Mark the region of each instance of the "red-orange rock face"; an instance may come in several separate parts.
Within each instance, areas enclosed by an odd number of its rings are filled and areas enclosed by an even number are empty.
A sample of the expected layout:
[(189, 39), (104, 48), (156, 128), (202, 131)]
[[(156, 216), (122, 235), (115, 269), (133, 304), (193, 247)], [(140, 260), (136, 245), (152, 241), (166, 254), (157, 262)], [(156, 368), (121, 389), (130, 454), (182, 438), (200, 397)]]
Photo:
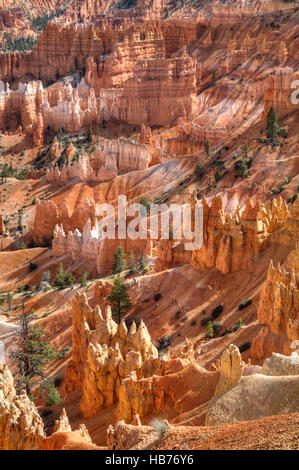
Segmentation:
[(63, 224), (63, 225), (67, 231), (77, 229), (82, 231), (89, 218), (93, 223), (95, 219), (95, 209), (94, 202), (87, 199), (84, 199), (79, 202), (72, 214), (71, 215), (65, 202), (56, 204), (56, 203), (50, 200), (42, 201), (37, 200), (36, 205), (36, 212), (33, 233), (33, 237), (35, 242), (42, 245), (50, 243), (51, 239), (54, 235), (54, 229), (57, 224)]
[[(249, 199), (242, 213), (238, 207), (233, 215), (224, 213), (222, 196), (216, 196), (212, 201), (210, 206), (203, 198), (203, 243), (201, 249), (190, 251), (184, 251), (182, 243), (165, 240), (160, 240), (157, 252), (158, 257), (156, 268), (158, 270), (173, 263), (188, 262), (196, 269), (203, 269), (215, 267), (224, 273), (238, 271), (244, 269), (250, 265), (254, 256), (262, 252), (267, 245), (267, 241), (271, 234), (283, 238), (285, 229), (289, 221), (287, 206), (282, 199), (273, 200), (271, 204), (264, 206), (258, 203), (254, 207)], [(296, 238), (289, 242), (290, 249), (295, 245)]]
[[(292, 89), (292, 84), (299, 80), (299, 74), (294, 71), (291, 67), (285, 67), (276, 69), (273, 75), (269, 76), (268, 83), (268, 87), (265, 92), (264, 99), (264, 109), (265, 115), (267, 115), (271, 107), (279, 111), (280, 116), (296, 110), (297, 105), (295, 101), (295, 96), (292, 100), (292, 94), (294, 94), (294, 85)], [(299, 42), (297, 39), (297, 41), (299, 47)]]
[(264, 325), (261, 331), (253, 340), (251, 351), (251, 356), (254, 361), (260, 361), (269, 356), (273, 351), (288, 355), (295, 351), (296, 345), (291, 345), (299, 338), (299, 287), (298, 270), (299, 250), (298, 244), (296, 249), (290, 253), (285, 266), (281, 266), (275, 267), (271, 261), (268, 271), (267, 280), (262, 289), (258, 313), (258, 319), (260, 324)]
[(171, 59), (149, 60), (140, 60), (133, 72), (134, 77), (124, 83), (123, 91), (115, 100), (118, 109), (116, 113), (112, 111), (112, 116), (119, 120), (124, 120), (131, 124), (138, 124), (141, 122), (150, 126), (162, 126), (181, 118), (188, 120), (193, 117), (197, 108), (195, 64), (194, 60), (187, 56)]
[[(297, 92), (299, 48), (297, 2), (228, 0), (225, 5), (215, 2), (167, 2), (163, 0), (137, 0), (133, 7), (126, 10), (135, 0), (20, 0), (16, 2), (0, 0), (0, 38), (34, 35), (37, 40), (32, 51), (0, 53), (0, 225), (1, 247), (0, 290), (14, 295), (2, 295), (0, 341), (7, 339), (5, 323), (24, 311), (35, 310), (37, 319), (62, 354), (46, 368), (66, 403), (54, 405), (47, 425), (56, 420), (53, 435), (46, 437), (38, 412), (26, 396), (15, 395), (9, 370), (0, 366), (0, 392), (4, 397), (4, 405), (0, 402), (0, 448), (96, 449), (84, 424), (74, 433), (71, 426), (80, 412), (91, 434), (103, 446), (108, 425), (119, 419), (139, 426), (156, 418), (170, 420), (171, 424), (201, 425), (200, 435), (206, 440), (204, 426), (219, 422), (261, 418), (263, 412), (288, 413), (294, 411), (283, 398), (285, 386), (289, 394), (298, 387), (298, 361), (294, 349), (299, 339), (299, 180)], [(150, 203), (158, 204), (166, 216), (171, 203), (191, 205), (191, 229), (203, 234), (202, 246), (186, 249), (186, 233), (176, 239), (173, 218), (162, 237), (151, 226)], [(124, 250), (128, 268), (121, 273), (132, 305), (122, 320), (111, 309), (109, 296), (115, 280), (111, 274), (115, 253), (120, 245)], [(119, 238), (118, 196), (146, 206), (146, 237), (137, 237), (139, 219), (126, 211), (126, 238)], [(115, 238), (102, 238), (102, 204), (111, 204), (115, 211)], [(74, 285), (56, 290), (54, 277), (59, 263), (74, 276)], [(267, 116), (272, 106), (278, 114), (278, 136), (271, 140), (266, 128)], [(33, 31), (32, 16), (57, 15), (42, 31)], [(147, 447), (161, 444), (182, 430), (178, 426), (161, 439), (147, 440)], [(108, 445), (115, 446), (124, 424), (108, 431)], [(203, 209), (202, 226), (195, 226), (195, 209), (199, 200)], [(258, 413), (251, 413), (248, 403), (254, 403)], [(127, 234), (129, 226), (138, 239)], [(181, 446), (194, 445), (186, 439)], [(220, 444), (212, 432), (210, 439)]]

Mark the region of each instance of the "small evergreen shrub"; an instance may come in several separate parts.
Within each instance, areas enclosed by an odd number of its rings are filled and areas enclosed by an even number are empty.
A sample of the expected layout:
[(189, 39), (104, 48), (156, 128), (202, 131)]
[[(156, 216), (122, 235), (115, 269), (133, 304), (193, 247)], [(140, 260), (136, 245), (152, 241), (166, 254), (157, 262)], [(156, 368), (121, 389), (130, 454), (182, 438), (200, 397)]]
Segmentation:
[(243, 322), (242, 318), (240, 318), (236, 324), (232, 327), (232, 332), (233, 332), (237, 331), (241, 326), (242, 328)]
[(196, 165), (195, 170), (195, 175), (198, 177), (203, 176), (204, 172), (202, 163), (200, 162), (199, 161)]
[(171, 337), (167, 335), (160, 338), (157, 347), (159, 353), (160, 353), (166, 350), (170, 346), (171, 342)]
[(243, 343), (239, 348), (240, 353), (244, 352), (249, 349), (250, 349), (251, 345), (251, 342), (245, 342), (247, 343)]
[(31, 272), (37, 269), (37, 265), (35, 263), (31, 262), (30, 261), (29, 268), (30, 272)]
[(211, 313), (211, 317), (214, 319), (218, 318), (223, 311), (224, 307), (223, 308), (223, 304), (218, 305), (216, 308), (215, 307)]
[(213, 322), (213, 327), (215, 335), (216, 334), (218, 334), (222, 327), (222, 323), (220, 322), (215, 322), (214, 324)]
[(230, 334), (233, 332), (230, 330), (225, 330), (220, 336), (222, 337), (228, 335), (226, 334)]
[(86, 287), (87, 283), (87, 278), (88, 276), (86, 270), (82, 275), (81, 279), (80, 280), (80, 287)]
[(212, 339), (214, 335), (214, 330), (212, 321), (208, 321), (207, 325), (206, 326), (206, 339)]
[(58, 271), (56, 276), (54, 280), (54, 285), (60, 289), (73, 285), (75, 280), (72, 274), (68, 272), (64, 271), (63, 264), (59, 263)]
[(242, 310), (251, 304), (252, 304), (252, 300), (251, 298), (249, 299), (244, 300), (239, 304), (238, 309), (238, 310)]

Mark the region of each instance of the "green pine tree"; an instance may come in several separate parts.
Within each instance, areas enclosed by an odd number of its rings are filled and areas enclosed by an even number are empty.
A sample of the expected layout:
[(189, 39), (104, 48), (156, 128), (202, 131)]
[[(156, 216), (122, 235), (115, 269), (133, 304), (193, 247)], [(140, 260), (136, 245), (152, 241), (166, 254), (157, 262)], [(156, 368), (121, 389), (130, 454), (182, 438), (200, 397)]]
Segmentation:
[(143, 254), (141, 253), (138, 259), (138, 266), (137, 270), (142, 272), (145, 268), (145, 262)]
[(278, 126), (277, 113), (276, 111), (272, 106), (267, 116), (267, 138), (271, 139), (272, 140), (276, 138), (277, 138), (278, 132)]
[(207, 325), (206, 326), (206, 338), (209, 339), (213, 338), (214, 334), (214, 330), (212, 321), (208, 321)]
[(210, 142), (208, 138), (204, 143), (204, 144), (205, 149), (206, 153), (208, 159), (210, 155)]
[(203, 176), (204, 172), (203, 166), (201, 162), (199, 162), (196, 164), (195, 171), (195, 175), (198, 177)]
[(132, 250), (130, 253), (129, 266), (129, 270), (131, 274), (135, 273), (136, 272), (135, 257), (134, 253)]
[(92, 127), (91, 121), (90, 121), (87, 135), (87, 139), (89, 143), (92, 143), (93, 140)]
[(150, 209), (150, 204), (148, 200), (145, 196), (142, 196), (140, 199), (139, 203), (145, 207), (147, 211), (148, 210)]
[(125, 270), (127, 266), (126, 261), (126, 255), (123, 248), (120, 246), (119, 246), (114, 255), (114, 260), (112, 270), (113, 274), (118, 274)]
[(58, 271), (54, 280), (54, 285), (60, 288), (61, 289), (68, 286), (72, 286), (74, 284), (75, 280), (72, 274), (68, 272), (64, 271), (63, 265), (60, 261), (58, 268)]
[(120, 275), (117, 275), (114, 280), (114, 284), (111, 293), (107, 297), (111, 305), (112, 311), (113, 316), (117, 319), (119, 325), (121, 320), (125, 313), (129, 310), (131, 306), (130, 299), (128, 292), (123, 279)]
[(82, 287), (86, 287), (87, 283), (87, 281), (88, 275), (86, 271), (82, 274), (82, 276), (80, 280), (80, 286)]
[(52, 379), (47, 379), (41, 384), (40, 391), (40, 395), (46, 399), (46, 406), (52, 406), (60, 403), (62, 400), (60, 396), (59, 392), (56, 388)]

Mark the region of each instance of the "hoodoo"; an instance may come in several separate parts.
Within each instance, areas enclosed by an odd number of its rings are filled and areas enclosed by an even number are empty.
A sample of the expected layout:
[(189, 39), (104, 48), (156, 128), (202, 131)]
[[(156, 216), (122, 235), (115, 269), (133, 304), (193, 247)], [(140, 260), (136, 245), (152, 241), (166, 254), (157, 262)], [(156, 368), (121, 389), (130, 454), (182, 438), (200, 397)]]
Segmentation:
[[(139, 466), (144, 460), (134, 450), (153, 450), (157, 464), (160, 450), (171, 450), (168, 463), (195, 465), (195, 450), (298, 450), (299, 398), (299, 137), (298, 133), (299, 63), (299, 0), (210, 0), (206, 2), (151, 0), (0, 0), (0, 450), (97, 450), (106, 464)], [(118, 450), (132, 450), (125, 458)]]

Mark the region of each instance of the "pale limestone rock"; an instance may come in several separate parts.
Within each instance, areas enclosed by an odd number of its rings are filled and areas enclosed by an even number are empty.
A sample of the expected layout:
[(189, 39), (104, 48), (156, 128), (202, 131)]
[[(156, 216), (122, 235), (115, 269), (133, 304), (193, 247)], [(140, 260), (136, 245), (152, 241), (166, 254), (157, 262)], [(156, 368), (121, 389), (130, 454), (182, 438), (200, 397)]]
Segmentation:
[(222, 395), (214, 397), (210, 403), (206, 421), (206, 425), (217, 425), (242, 421), (256, 420), (266, 416), (271, 416), (279, 414), (284, 414), (295, 413), (299, 411), (299, 375), (283, 376), (269, 376), (257, 374), (241, 378), (237, 385)]
[(261, 373), (265, 375), (276, 376), (295, 375), (299, 375), (299, 355), (295, 352), (290, 356), (286, 356), (276, 353), (272, 353), (271, 357), (268, 358), (264, 361)]
[(87, 428), (85, 424), (83, 422), (81, 425), (80, 423), (78, 430), (82, 438), (87, 441), (91, 443), (92, 443), (92, 440), (89, 433)]
[(33, 402), (29, 400), (26, 394), (17, 395), (13, 383), (13, 378), (7, 366), (5, 365), (0, 365), (0, 448), (4, 450), (36, 450), (41, 448), (42, 441), (45, 437), (43, 426), (43, 422)]
[(65, 408), (63, 408), (59, 419), (55, 421), (54, 430), (53, 432), (70, 432), (72, 431), (71, 426), (68, 419)]
[(232, 388), (238, 383), (242, 376), (244, 365), (239, 350), (235, 345), (231, 344), (223, 353), (220, 360), (217, 360), (216, 365), (216, 369), (220, 373), (220, 377), (215, 392), (215, 396), (221, 395)]

